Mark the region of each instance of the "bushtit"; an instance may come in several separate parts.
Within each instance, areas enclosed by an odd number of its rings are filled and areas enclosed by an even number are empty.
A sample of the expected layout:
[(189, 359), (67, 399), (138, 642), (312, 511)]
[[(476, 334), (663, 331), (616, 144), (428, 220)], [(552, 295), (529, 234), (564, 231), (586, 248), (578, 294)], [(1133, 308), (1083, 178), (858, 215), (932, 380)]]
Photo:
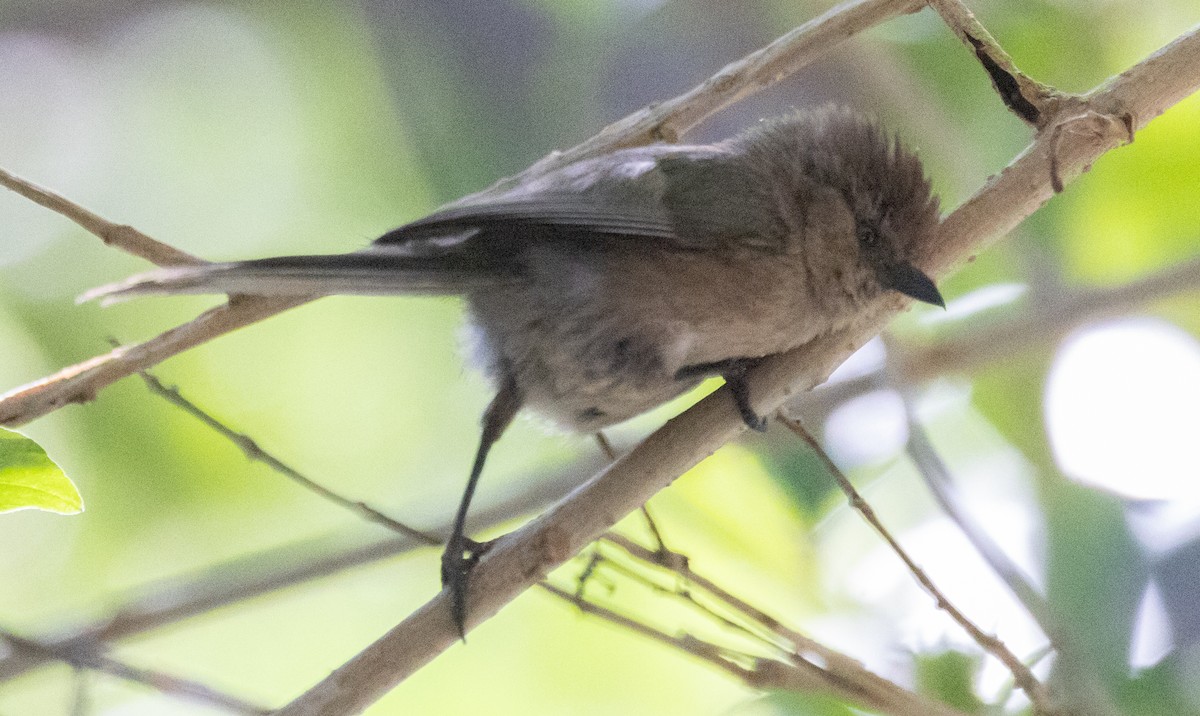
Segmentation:
[(626, 420), (688, 390), (710, 375), (723, 375), (748, 426), (762, 430), (766, 422), (750, 408), (743, 374), (757, 359), (788, 350), (849, 324), (874, 299), (891, 290), (937, 306), (944, 303), (933, 282), (912, 264), (914, 254), (938, 221), (938, 206), (918, 159), (868, 120), (841, 108), (775, 118), (716, 145), (654, 145), (624, 149), (572, 164), (514, 186), (481, 192), (386, 234), (363, 250), (343, 255), (283, 257), (155, 270), (87, 293), (84, 298), (120, 299), (139, 294), (221, 293), (266, 295), (393, 294), (462, 295), (466, 300), (477, 360), (496, 383), (497, 394), (483, 417), (483, 434), (442, 563), (442, 581), (451, 587), (454, 620), (462, 630), (467, 576), (485, 547), (464, 537), (464, 520), (488, 451), (519, 410), (528, 407), (575, 431), (593, 431)]

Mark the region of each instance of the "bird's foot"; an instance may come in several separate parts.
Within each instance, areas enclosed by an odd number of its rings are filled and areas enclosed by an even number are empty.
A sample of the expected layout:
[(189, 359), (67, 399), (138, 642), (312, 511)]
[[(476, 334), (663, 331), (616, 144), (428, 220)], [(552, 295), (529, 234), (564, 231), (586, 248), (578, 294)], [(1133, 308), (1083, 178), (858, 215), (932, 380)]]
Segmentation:
[(731, 392), (738, 410), (745, 424), (752, 430), (759, 432), (766, 432), (768, 423), (767, 418), (758, 414), (753, 408), (750, 403), (749, 389), (746, 380), (746, 373), (752, 363), (747, 360), (739, 360), (730, 364), (722, 375)]
[(450, 539), (442, 556), (441, 577), (443, 588), (448, 588), (452, 618), (461, 638), (465, 641), (466, 599), (470, 574), (479, 560), (491, 546), (492, 542), (479, 542), (460, 535)]
[(676, 379), (685, 381), (698, 380), (709, 375), (720, 375), (729, 387), (739, 413), (747, 427), (758, 432), (765, 432), (767, 428), (767, 418), (756, 413), (750, 403), (749, 389), (746, 379), (747, 371), (760, 360), (753, 358), (733, 358), (720, 361), (686, 366), (676, 372)]

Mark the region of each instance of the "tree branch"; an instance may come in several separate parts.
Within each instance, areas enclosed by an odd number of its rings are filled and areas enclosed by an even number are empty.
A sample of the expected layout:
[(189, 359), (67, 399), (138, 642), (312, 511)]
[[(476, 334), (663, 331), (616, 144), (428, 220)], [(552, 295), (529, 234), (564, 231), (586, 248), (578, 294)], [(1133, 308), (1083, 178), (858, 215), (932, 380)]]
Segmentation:
[(1119, 285), (1078, 289), (1039, 295), (1028, 301), (1028, 310), (1020, 316), (996, 324), (963, 331), (951, 337), (926, 345), (889, 345), (889, 369), (902, 384), (918, 384), (950, 372), (970, 372), (999, 359), (1009, 359), (1015, 354), (1032, 347), (1052, 344), (1077, 327), (1091, 321), (1128, 312), (1140, 306), (1184, 293), (1200, 291), (1200, 256)]
[[(999, 175), (946, 218), (924, 252), (922, 266), (933, 275), (942, 274), (1014, 227), (1053, 195), (1058, 177), (1073, 177), (1127, 137), (1120, 131), (1126, 117), (1130, 133), (1200, 86), (1200, 40), (1195, 29), (1140, 64), (1079, 99), (1087, 113), (1056, 114), (1036, 140)], [(475, 570), (469, 605), (470, 625), (476, 625), (606, 530), (611, 524), (743, 430), (743, 424), (724, 388), (669, 423), (551, 511), (497, 543)], [(727, 69), (686, 95), (630, 116), (574, 150), (553, 154), (529, 169), (523, 178), (585, 156), (658, 138), (673, 138), (711, 113), (803, 66), (831, 44), (889, 16), (916, 9), (918, 2), (863, 0), (835, 9)], [(86, 400), (108, 384), (217, 336), (308, 301), (242, 297), (143, 344), (116, 350), (0, 398), (0, 424), (19, 425), (71, 402)], [(443, 593), (280, 713), (348, 713), (362, 708), (457, 640)], [(748, 378), (754, 406), (762, 414), (771, 413), (786, 397), (821, 382), (847, 355), (880, 330), (906, 303), (889, 296), (852, 327), (763, 362)]]
[(0, 640), (5, 641), (15, 652), (34, 654), (44, 660), (58, 660), (76, 667), (108, 674), (117, 678), (152, 688), (172, 697), (217, 707), (233, 713), (251, 715), (268, 714), (269, 710), (237, 697), (216, 690), (204, 684), (158, 671), (136, 667), (102, 654), (97, 649), (78, 649), (71, 645), (56, 644), (52, 645), (25, 638), (4, 629), (0, 629)]
[(587, 613), (685, 653), (724, 671), (751, 687), (762, 690), (783, 690), (801, 693), (828, 694), (887, 716), (965, 716), (961, 711), (913, 693), (874, 674), (849, 657), (832, 652), (841, 658), (833, 664), (820, 664), (805, 658), (799, 650), (790, 654), (791, 663), (771, 658), (750, 658), (748, 667), (735, 662), (725, 650), (718, 646), (687, 634), (673, 635), (585, 599), (543, 581), (538, 586)]
[(205, 263), (202, 259), (155, 240), (130, 226), (116, 224), (70, 201), (58, 194), (0, 168), (0, 185), (68, 218), (109, 245), (161, 266), (176, 265), (192, 265)]
[[(675, 142), (688, 130), (713, 114), (777, 82), (803, 68), (826, 53), (840, 42), (897, 16), (917, 12), (925, 6), (925, 0), (855, 0), (839, 4), (821, 15), (797, 27), (768, 45), (725, 67), (691, 90), (674, 98), (649, 106), (607, 126), (595, 136), (570, 150), (552, 153), (529, 169), (534, 175), (547, 172), (573, 162), (624, 147), (646, 144), (656, 141)], [(528, 173), (503, 180), (489, 190), (510, 186)]]
[(1019, 70), (1011, 58), (969, 9), (959, 0), (929, 0), (929, 5), (973, 52), (987, 73), (994, 87), (1007, 107), (1022, 120), (1039, 129), (1052, 116), (1056, 108), (1055, 103), (1068, 100), (1069, 96), (1030, 78)]
[(820, 444), (798, 421), (784, 417), (781, 411), (780, 422), (805, 442), (816, 454), (845, 495), (851, 507), (882, 537), (889, 547), (903, 563), (922, 588), (933, 598), (938, 608), (945, 612), (985, 651), (991, 654), (1003, 664), (1011, 673), (1017, 686), (1023, 690), (1032, 702), (1036, 714), (1047, 714), (1048, 693), (1026, 665), (996, 636), (985, 633), (948, 599), (882, 523), (875, 512), (840, 469), (832, 460)]

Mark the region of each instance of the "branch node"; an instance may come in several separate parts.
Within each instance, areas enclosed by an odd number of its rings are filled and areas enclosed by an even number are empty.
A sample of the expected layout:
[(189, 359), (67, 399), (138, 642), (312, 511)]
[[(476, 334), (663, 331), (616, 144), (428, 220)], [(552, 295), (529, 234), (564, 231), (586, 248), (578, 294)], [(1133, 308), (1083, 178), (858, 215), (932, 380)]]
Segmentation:
[(537, 557), (534, 564), (530, 566), (530, 574), (536, 573), (547, 565), (558, 565), (571, 558), (574, 554), (571, 544), (570, 534), (559, 525), (551, 525), (546, 529), (542, 531), (532, 551)]
[[(1085, 137), (1093, 147), (1099, 149), (1116, 144), (1131, 144), (1134, 139), (1136, 121), (1134, 115), (1126, 110), (1113, 113), (1097, 111), (1085, 103), (1082, 108), (1053, 123), (1048, 148), (1051, 186), (1055, 194), (1061, 193), (1064, 188), (1060, 158), (1060, 147), (1064, 134), (1068, 132)], [(1089, 171), (1091, 164), (1085, 164), (1082, 168), (1083, 172)]]
[(988, 75), (995, 89), (1007, 108), (1028, 124), (1039, 129), (1046, 125), (1048, 117), (1052, 116), (1055, 104), (1063, 95), (1053, 88), (1029, 77), (1018, 69), (1012, 59), (969, 9), (959, 0), (929, 0), (929, 5), (939, 14), (950, 29), (966, 44), (970, 47)]

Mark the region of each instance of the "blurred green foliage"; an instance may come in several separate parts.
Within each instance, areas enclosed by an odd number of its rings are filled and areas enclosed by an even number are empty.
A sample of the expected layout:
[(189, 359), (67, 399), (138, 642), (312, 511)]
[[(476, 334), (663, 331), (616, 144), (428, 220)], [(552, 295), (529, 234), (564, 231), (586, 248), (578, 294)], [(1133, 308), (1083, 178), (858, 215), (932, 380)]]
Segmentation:
[[(0, 164), (119, 222), (210, 259), (346, 250), (589, 135), (640, 106), (685, 91), (724, 65), (826, 9), (829, 3), (614, 0), (591, 2), (428, 0), (287, 3), (0, 0)], [(453, 300), (336, 298), (314, 303), (170, 360), (159, 373), (217, 416), (319, 482), (418, 526), (441, 525), (457, 503), (489, 389), (458, 355), (460, 306)], [(32, 635), (55, 635), (106, 613), (149, 584), (278, 547), (338, 535), (379, 536), (371, 527), (292, 486), (130, 379), (27, 427), (79, 484), (90, 509), (71, 520), (27, 510), (0, 518), (0, 625)], [(971, 374), (948, 375), (922, 393), (920, 412), (973, 509), (1003, 544), (1035, 554), (1024, 566), (1043, 588), (1086, 684), (1064, 669), (1051, 678), (1131, 714), (1200, 713), (1195, 633), (1166, 594), (1170, 625), (1151, 664), (1132, 660), (1156, 556), (1131, 525), (1129, 500), (1070, 481), (1049, 447), (1042, 398), (1055, 347), (1040, 344), (1019, 355), (995, 345), (995, 362)], [(1011, 681), (946, 621), (842, 500), (809, 452), (783, 430), (726, 447), (650, 503), (665, 540), (701, 572), (760, 608), (892, 678), (974, 714), (1012, 690)], [(370, 713), (850, 714), (845, 705), (814, 695), (759, 694), (699, 663), (533, 591), (370, 709)], [(951, 300), (996, 283), (1078, 286), (1123, 282), (1194, 257), (1200, 247), (1200, 104), (1194, 97), (1171, 110), (942, 286)], [(713, 139), (788, 108), (838, 101), (878, 115), (920, 151), (949, 211), (1028, 144), (1030, 132), (1002, 108), (976, 62), (928, 10), (874, 29), (795, 77), (705, 122), (693, 138)], [(426, 550), (255, 598), (115, 646), (113, 654), (269, 704), (282, 704), (339, 665), (436, 592), (436, 551)], [(213, 298), (142, 301), (108, 309), (72, 303), (81, 291), (144, 268), (47, 211), (4, 192), (0, 207), (0, 384), (18, 386), (109, 349), (106, 340), (138, 341), (192, 317)], [(1027, 73), (1067, 90), (1086, 91), (1200, 22), (1193, 0), (969, 2)], [(885, 460), (847, 466), (875, 507), (969, 615), (1031, 660), (1047, 641), (998, 584), (970, 591), (978, 560), (932, 503), (898, 443)], [(494, 451), (482, 483), (481, 504), (530, 488), (528, 475), (559, 472), (596, 449), (588, 438), (557, 435), (534, 418), (520, 421)], [(60, 665), (0, 683), (0, 713), (68, 713), (71, 675)], [(90, 691), (91, 713), (210, 713), (135, 686), (95, 675)], [(612, 577), (593, 593), (672, 631), (703, 628), (651, 590)], [(896, 322), (900, 341), (952, 336), (971, 320), (941, 321), (920, 309)], [(1200, 334), (1195, 292), (1142, 309)], [(640, 437), (695, 396), (613, 432), (621, 445)], [(998, 320), (1022, 320), (1039, 307), (1027, 301), (996, 308)], [(806, 415), (817, 429), (833, 410), (818, 394)], [(636, 515), (623, 528), (649, 539)], [(578, 576), (577, 561), (555, 578)]]

